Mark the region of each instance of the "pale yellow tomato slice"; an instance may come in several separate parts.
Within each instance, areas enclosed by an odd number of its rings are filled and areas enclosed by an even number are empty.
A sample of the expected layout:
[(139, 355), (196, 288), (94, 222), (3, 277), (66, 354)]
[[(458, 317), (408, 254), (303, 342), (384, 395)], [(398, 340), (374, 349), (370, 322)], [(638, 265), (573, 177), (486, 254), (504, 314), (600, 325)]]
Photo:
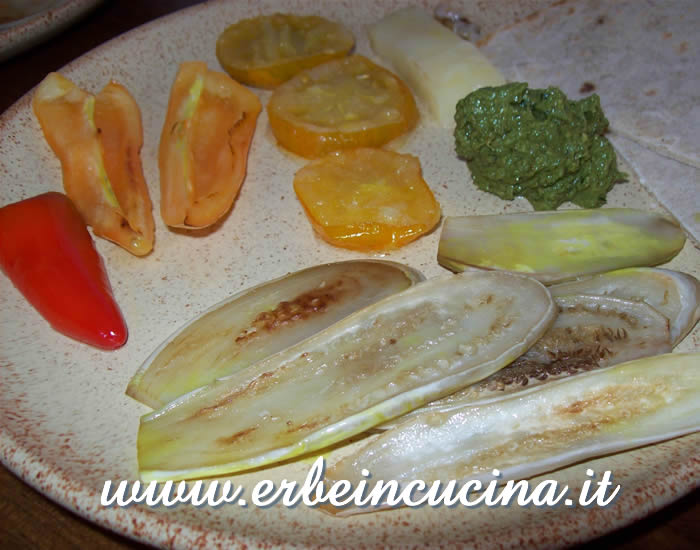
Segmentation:
[(267, 107), (271, 129), (279, 144), (291, 151), (306, 158), (317, 158), (332, 151), (358, 147), (378, 147), (414, 128), (418, 119), (418, 113), (413, 95), (405, 84), (391, 72), (373, 63), (363, 56), (355, 55), (331, 61), (302, 72), (277, 88), (273, 93)]
[(345, 248), (364, 251), (391, 250), (407, 244), (433, 228), (440, 221), (440, 207), (427, 183), (423, 179), (419, 160), (415, 156), (374, 148), (360, 148), (351, 150), (334, 152), (305, 166), (296, 173), (294, 180), (294, 189), (315, 231), (330, 244)]
[(218, 38), (216, 46), (216, 55), (223, 68), (237, 81), (253, 86), (265, 88), (274, 88), (299, 72), (335, 58), (343, 57), (348, 54), (354, 45), (354, 35), (341, 24), (316, 16), (302, 16), (278, 13), (272, 15), (256, 17), (239, 21), (225, 29)]

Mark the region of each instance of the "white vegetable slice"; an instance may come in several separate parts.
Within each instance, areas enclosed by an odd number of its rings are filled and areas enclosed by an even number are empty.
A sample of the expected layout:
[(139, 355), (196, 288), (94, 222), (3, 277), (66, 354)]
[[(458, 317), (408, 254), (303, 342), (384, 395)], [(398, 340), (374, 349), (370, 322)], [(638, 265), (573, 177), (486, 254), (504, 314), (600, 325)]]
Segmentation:
[(466, 405), (497, 397), (501, 397), (562, 378), (644, 357), (667, 353), (672, 350), (667, 318), (645, 303), (628, 301), (608, 296), (583, 296), (562, 296), (555, 299), (559, 311), (556, 320), (543, 336), (524, 354), (507, 366), (486, 378), (478, 382), (377, 427), (378, 430), (387, 430), (427, 411), (442, 412)]
[(554, 320), (556, 309), (547, 289), (534, 279), (502, 273), (469, 273), (426, 281), (365, 308), (304, 341), (235, 374), (187, 394), (162, 409), (142, 417), (138, 437), (138, 457), (141, 476), (146, 480), (165, 480), (217, 475), (248, 469), (295, 457), (333, 444), (487, 376), (511, 362), (537, 340)]
[(669, 319), (672, 345), (679, 343), (692, 329), (700, 318), (700, 282), (690, 274), (659, 268), (645, 268), (641, 267), (617, 270), (551, 286), (550, 291), (554, 297), (577, 294), (599, 295), (610, 296), (647, 303)]
[(177, 397), (212, 382), (217, 378), (229, 375), (306, 338), (367, 305), (407, 288), (423, 279), (421, 274), (409, 267), (393, 262), (377, 260), (358, 260), (319, 265), (296, 272), (245, 290), (215, 305), (174, 333), (148, 358), (129, 383), (126, 394), (154, 408), (160, 408)]
[(684, 247), (685, 235), (676, 221), (657, 213), (623, 208), (603, 208), (599, 209), (567, 210), (479, 216), (447, 217), (439, 241), (438, 260), (441, 265), (454, 271), (461, 271), (470, 267), (501, 270), (527, 274), (547, 284), (560, 282), (582, 276), (629, 267), (658, 265), (672, 259)]
[[(503, 480), (526, 478), (557, 469), (582, 460), (665, 440), (700, 430), (700, 353), (670, 354), (641, 359), (561, 380), (504, 398), (464, 406), (445, 413), (428, 412), (382, 434), (329, 468), (326, 474), (326, 484), (345, 479), (354, 485), (367, 478), (360, 473), (366, 468), (375, 480), (422, 480), (426, 482), (475, 479), (484, 481), (493, 479), (492, 470), (499, 469)], [(377, 508), (326, 508), (330, 512), (343, 515), (372, 511)]]
[(547, 333), (523, 356), (527, 359), (542, 362), (571, 357), (587, 357), (601, 367), (630, 360), (649, 355), (656, 355), (670, 352), (672, 348), (670, 338), (668, 319), (647, 304), (605, 296), (562, 296), (555, 299), (559, 310), (559, 316)]
[(410, 7), (393, 12), (369, 28), (368, 32), (372, 48), (380, 57), (389, 62), (396, 72), (425, 104), (438, 123), (445, 128), (453, 128), (455, 124), (454, 117), (457, 102), (471, 92), (485, 86), (497, 86), (505, 83), (504, 77), (473, 44), (460, 38), (439, 23), (428, 13), (418, 7)]

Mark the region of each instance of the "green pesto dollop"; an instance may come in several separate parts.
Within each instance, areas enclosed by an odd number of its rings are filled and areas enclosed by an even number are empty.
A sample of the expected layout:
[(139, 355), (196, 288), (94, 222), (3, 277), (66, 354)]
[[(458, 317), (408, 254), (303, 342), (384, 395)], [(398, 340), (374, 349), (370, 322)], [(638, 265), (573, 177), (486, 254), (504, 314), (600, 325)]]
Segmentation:
[(604, 135), (608, 124), (600, 105), (599, 97), (594, 94), (578, 101), (569, 100), (559, 88), (529, 89), (527, 83), (511, 83), (496, 87), (483, 87), (471, 93), (457, 103), (455, 136), (457, 154), (466, 160), (474, 182), (479, 188), (507, 200), (520, 196), (525, 197), (536, 210), (552, 210), (568, 200), (584, 208), (595, 208), (604, 204), (606, 195), (615, 183), (624, 180), (626, 175), (618, 170), (615, 151)]

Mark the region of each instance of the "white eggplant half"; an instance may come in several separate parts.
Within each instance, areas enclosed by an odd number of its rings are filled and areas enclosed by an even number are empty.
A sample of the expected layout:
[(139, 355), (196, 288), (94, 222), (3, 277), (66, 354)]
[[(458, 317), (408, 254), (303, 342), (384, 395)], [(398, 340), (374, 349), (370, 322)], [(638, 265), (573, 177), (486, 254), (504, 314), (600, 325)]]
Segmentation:
[[(355, 486), (364, 479), (362, 468), (372, 474), (366, 491), (372, 491), (372, 480), (423, 481), (429, 486), (436, 481), (493, 480), (492, 469), (501, 471), (500, 481), (524, 479), (555, 470), (580, 461), (670, 439), (700, 430), (700, 353), (670, 354), (640, 359), (561, 380), (512, 395), (463, 406), (448, 412), (427, 412), (378, 436), (328, 468), (325, 478), (328, 484), (345, 479)], [(370, 512), (382, 507), (324, 508), (329, 512), (342, 515)], [(412, 500), (420, 499), (420, 492), (415, 492)]]
[(375, 429), (384, 431), (427, 411), (442, 412), (484, 400), (525, 390), (533, 386), (639, 358), (667, 353), (672, 350), (667, 318), (645, 303), (625, 300), (608, 296), (583, 296), (562, 296), (555, 299), (558, 309), (558, 316), (546, 333), (524, 354), (507, 366), (486, 378), (478, 382), (379, 426)]
[(334, 444), (492, 374), (525, 352), (546, 330), (556, 317), (556, 308), (547, 289), (534, 279), (503, 273), (478, 272), (427, 280), (359, 311), (307, 339), (234, 374), (192, 392), (141, 418), (138, 440), (138, 459), (141, 477), (145, 480), (198, 478), (245, 470), (296, 457)]
[(678, 344), (693, 328), (700, 318), (700, 282), (693, 275), (661, 268), (640, 268), (621, 269), (550, 286), (550, 291), (554, 297), (579, 294), (610, 296), (646, 303), (655, 308), (669, 320), (672, 345)]
[(377, 260), (357, 260), (314, 266), (247, 289), (217, 304), (178, 330), (151, 354), (131, 380), (126, 390), (126, 394), (156, 410), (177, 397), (233, 373), (306, 338), (360, 309), (392, 294), (401, 291), (424, 279), (419, 272), (399, 263)]
[(559, 296), (555, 301), (559, 309), (559, 316), (547, 332), (522, 358), (543, 364), (570, 358), (578, 358), (602, 367), (646, 356), (667, 353), (672, 350), (668, 319), (647, 304), (606, 296)]
[(471, 267), (507, 271), (529, 275), (547, 284), (564, 281), (582, 276), (629, 267), (658, 265), (671, 259), (684, 247), (685, 235), (676, 221), (657, 213), (621, 208), (602, 208), (586, 210), (567, 210), (496, 215), (451, 217), (445, 219), (439, 243), (438, 261), (443, 267), (459, 272)]

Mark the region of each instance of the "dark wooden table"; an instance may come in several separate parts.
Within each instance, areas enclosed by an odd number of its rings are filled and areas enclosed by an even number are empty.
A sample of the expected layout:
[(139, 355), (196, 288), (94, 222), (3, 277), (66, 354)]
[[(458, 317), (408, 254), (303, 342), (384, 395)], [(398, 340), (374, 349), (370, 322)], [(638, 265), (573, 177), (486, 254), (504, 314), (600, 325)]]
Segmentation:
[[(80, 55), (108, 40), (132, 28), (163, 15), (197, 3), (197, 0), (150, 0), (142, 2), (119, 0), (108, 0), (63, 33), (49, 41), (0, 64), (0, 112), (4, 111), (39, 82), (48, 72), (57, 70)], [(0, 547), (15, 550), (111, 549), (147, 548), (92, 524), (53, 503), (15, 477), (11, 472), (0, 466)], [(629, 550), (694, 550), (700, 547), (700, 490), (691, 494), (645, 520), (588, 544), (583, 548), (619, 548)]]

